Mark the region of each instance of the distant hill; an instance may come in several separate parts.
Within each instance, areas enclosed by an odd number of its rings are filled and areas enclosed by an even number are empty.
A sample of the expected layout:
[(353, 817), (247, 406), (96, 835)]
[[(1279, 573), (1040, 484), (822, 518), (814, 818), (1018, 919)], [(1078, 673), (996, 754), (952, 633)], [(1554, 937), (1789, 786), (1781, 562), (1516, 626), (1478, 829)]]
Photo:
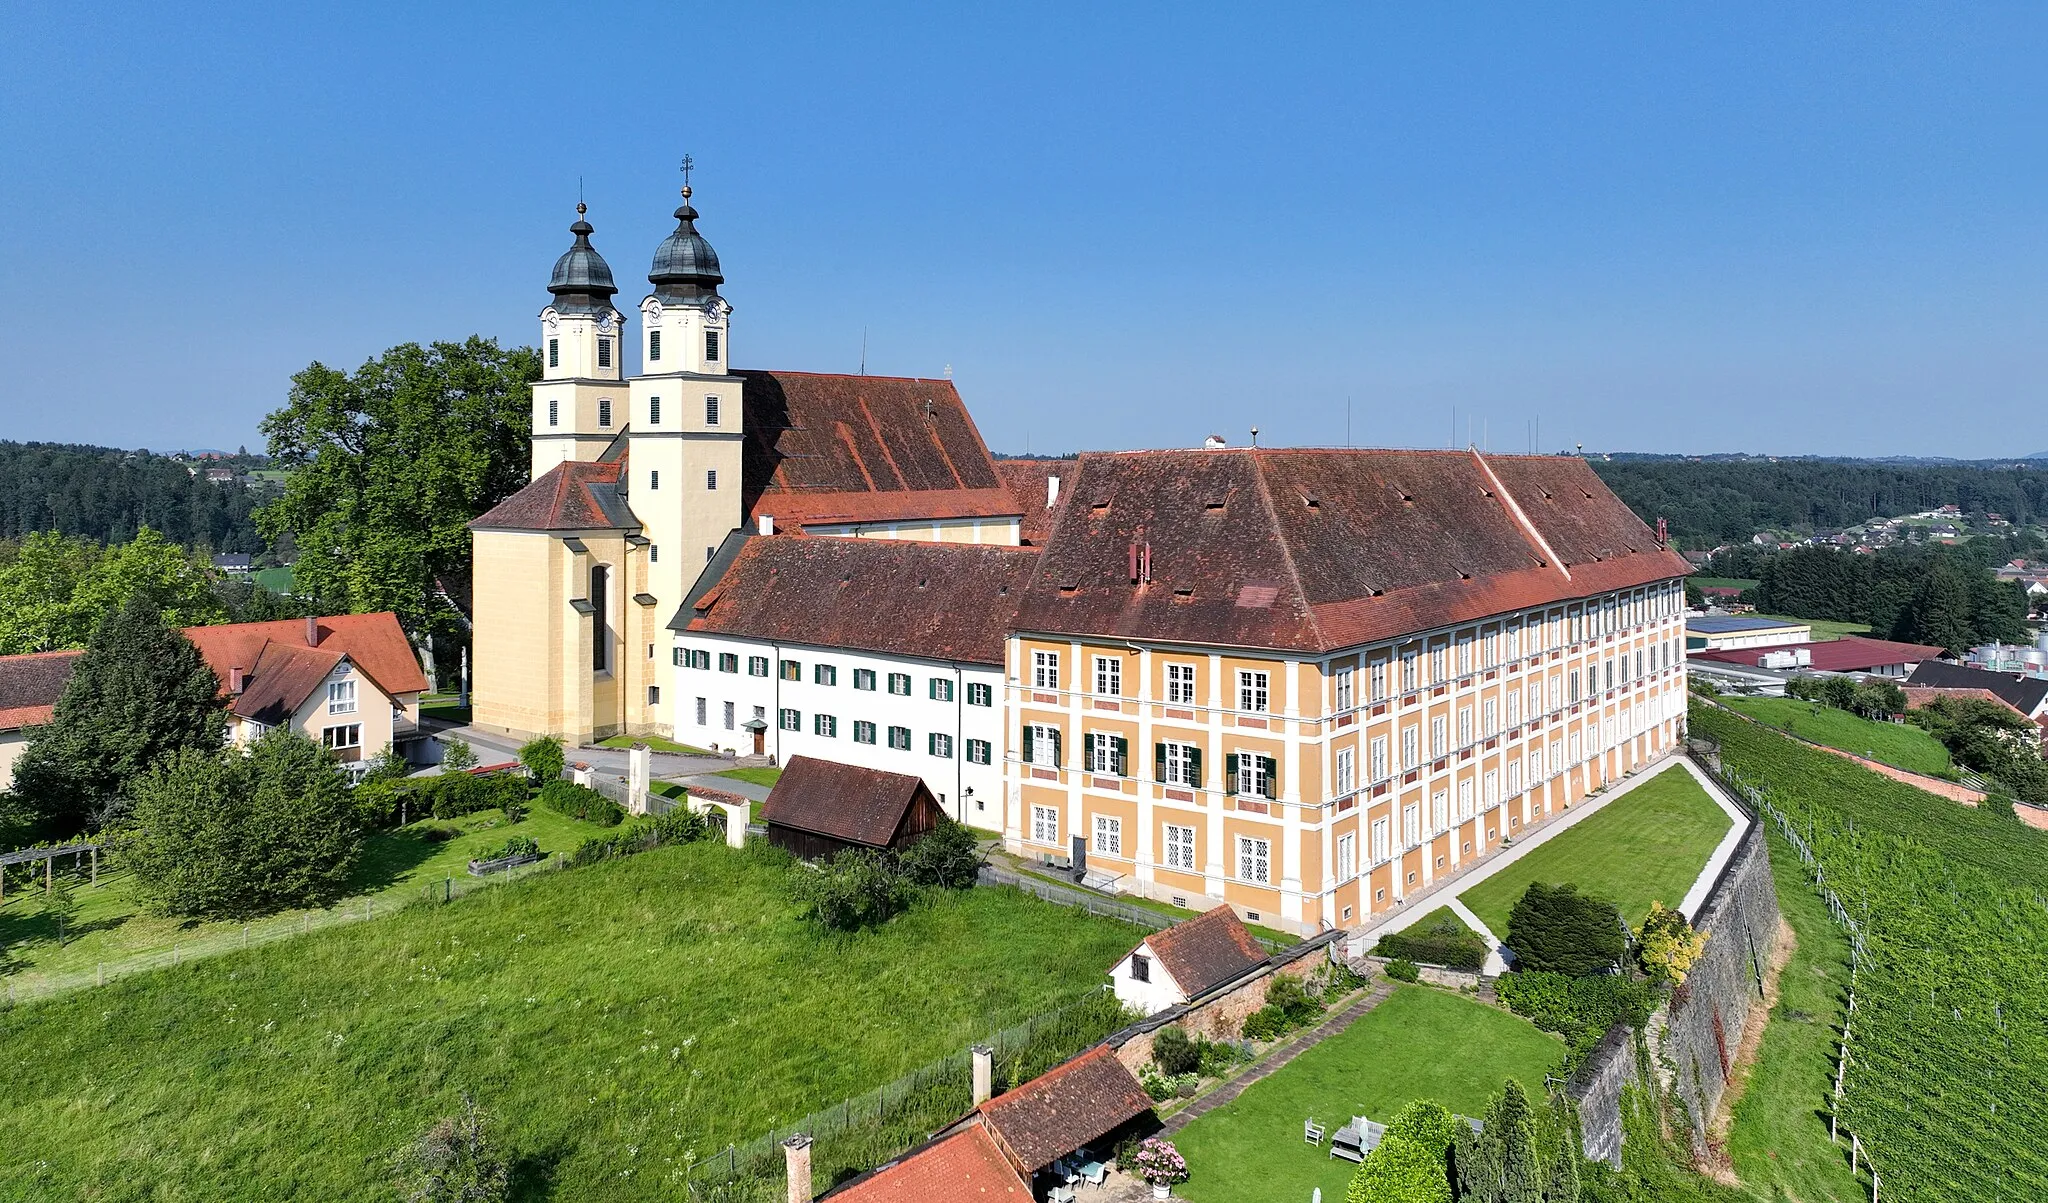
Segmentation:
[(175, 543), (222, 552), (256, 554), (267, 548), (253, 521), (253, 512), (267, 496), (264, 490), (208, 482), (177, 461), (150, 453), (84, 445), (0, 441), (0, 540), (17, 539), (32, 531), (55, 531), (115, 545), (132, 539), (140, 526), (147, 525)]

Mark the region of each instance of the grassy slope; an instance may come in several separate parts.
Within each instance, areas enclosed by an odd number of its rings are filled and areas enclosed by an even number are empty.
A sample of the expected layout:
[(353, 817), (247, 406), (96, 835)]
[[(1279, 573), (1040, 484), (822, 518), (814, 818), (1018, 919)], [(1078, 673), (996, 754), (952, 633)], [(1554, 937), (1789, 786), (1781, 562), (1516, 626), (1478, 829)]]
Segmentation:
[[(238, 922), (207, 923), (144, 914), (132, 876), (124, 872), (104, 873), (98, 888), (78, 884), (75, 891), (81, 907), (72, 939), (58, 949), (54, 921), (44, 913), (42, 894), (10, 891), (0, 910), (0, 940), (10, 949), (10, 974), (59, 973), (91, 969), (96, 964), (240, 932)], [(502, 845), (511, 834), (531, 836), (546, 853), (567, 852), (604, 829), (536, 807), (522, 823), (505, 826), (501, 812), (492, 809), (442, 823), (426, 822), (368, 837), (343, 907), (368, 895), (389, 903), (418, 898), (425, 883), (448, 877), (467, 877), (467, 861)], [(426, 826), (456, 827), (465, 834), (443, 843), (428, 841), (420, 832)], [(289, 924), (296, 911), (263, 922)]]
[(1563, 1043), (1516, 1016), (1454, 994), (1421, 986), (1403, 986), (1349, 1029), (1319, 1044), (1230, 1103), (1191, 1123), (1175, 1140), (1190, 1165), (1191, 1178), (1174, 1192), (1192, 1203), (1235, 1203), (1242, 1200), (1305, 1200), (1320, 1186), (1325, 1200), (1341, 1200), (1356, 1167), (1302, 1141), (1302, 1122), (1311, 1115), (1332, 1133), (1358, 1113), (1386, 1123), (1407, 1101), (1430, 1097), (1465, 1115), (1481, 1113), (1507, 1077), (1520, 1081), (1540, 1099), (1544, 1074), (1562, 1060)]
[(1772, 618), (1787, 622), (1805, 624), (1810, 627), (1814, 641), (1824, 641), (1842, 638), (1847, 635), (1871, 635), (1869, 624), (1842, 621), (1804, 618), (1780, 615), (1759, 615), (1759, 617)]
[(1823, 1111), (1835, 1064), (1835, 1036), (1843, 1017), (1848, 971), (1846, 943), (1788, 844), (1772, 835), (1769, 848), (1779, 907), (1797, 939), (1796, 951), (1779, 976), (1779, 997), (1766, 1027), (1753, 1074), (1734, 1112), (1726, 1148), (1739, 1177), (1749, 1191), (1765, 1199), (1797, 1199), (1809, 1203), (1859, 1203), (1868, 1191), (1851, 1175), (1842, 1147), (1830, 1143)]
[(708, 750), (654, 736), (614, 736), (601, 741), (595, 746), (611, 749), (629, 749), (638, 744), (644, 744), (654, 751), (705, 756), (713, 755)]
[(773, 787), (779, 780), (781, 769), (770, 766), (754, 766), (731, 769), (719, 772), (713, 775), (749, 782), (748, 783)]
[(887, 1081), (1013, 1020), (1085, 993), (1132, 941), (1133, 929), (1008, 891), (976, 890), (921, 907), (872, 933), (830, 938), (795, 917), (776, 858), (700, 843), (529, 879), (465, 899), (143, 977), (0, 1015), (0, 1044), (11, 1051), (0, 1129), (0, 1198), (369, 1199), (382, 1188), (385, 1157), (469, 1090), (502, 1117), (508, 1146), (556, 1199), (675, 1199), (673, 1175), (691, 1158)]
[(1935, 775), (1951, 770), (1950, 756), (1940, 742), (1924, 730), (1913, 725), (1873, 722), (1839, 709), (1797, 699), (1729, 697), (1721, 700), (1729, 707), (1812, 742), (1870, 757), (1911, 771)]
[(1459, 895), (1461, 900), (1500, 938), (1506, 939), (1509, 912), (1532, 881), (1577, 883), (1583, 891), (1615, 901), (1631, 924), (1640, 924), (1653, 900), (1677, 907), (1731, 822), (1688, 772), (1673, 766)]

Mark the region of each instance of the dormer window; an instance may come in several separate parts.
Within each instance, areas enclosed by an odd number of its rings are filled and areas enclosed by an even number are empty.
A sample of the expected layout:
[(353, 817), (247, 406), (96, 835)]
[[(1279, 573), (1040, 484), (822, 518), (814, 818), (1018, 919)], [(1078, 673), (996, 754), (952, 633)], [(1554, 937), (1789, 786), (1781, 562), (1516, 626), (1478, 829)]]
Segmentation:
[(597, 349), (597, 366), (601, 368), (609, 368), (612, 364), (612, 340), (608, 338), (599, 338)]
[(715, 330), (705, 331), (705, 358), (707, 362), (718, 362), (720, 358), (720, 332)]
[(658, 362), (661, 358), (661, 330), (649, 331), (648, 340), (648, 358), (650, 362)]

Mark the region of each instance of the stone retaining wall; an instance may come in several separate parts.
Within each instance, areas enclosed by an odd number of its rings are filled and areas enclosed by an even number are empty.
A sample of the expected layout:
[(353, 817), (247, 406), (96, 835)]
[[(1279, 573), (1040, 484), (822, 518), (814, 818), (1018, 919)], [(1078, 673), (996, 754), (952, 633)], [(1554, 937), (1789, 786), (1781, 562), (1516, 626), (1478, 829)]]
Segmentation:
[(1156, 1032), (1167, 1026), (1179, 1026), (1190, 1035), (1216, 1040), (1238, 1040), (1245, 1019), (1265, 1004), (1267, 991), (1277, 975), (1305, 979), (1329, 962), (1327, 946), (1342, 933), (1330, 932), (1276, 954), (1265, 965), (1207, 995), (1151, 1016), (1109, 1038), (1120, 1061), (1135, 1075), (1150, 1059)]

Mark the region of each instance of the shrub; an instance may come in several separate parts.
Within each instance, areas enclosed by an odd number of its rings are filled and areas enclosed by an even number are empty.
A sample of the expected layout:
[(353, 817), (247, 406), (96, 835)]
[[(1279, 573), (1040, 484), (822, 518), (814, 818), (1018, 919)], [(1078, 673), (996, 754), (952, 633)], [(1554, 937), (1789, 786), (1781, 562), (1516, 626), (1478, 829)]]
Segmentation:
[(709, 829), (703, 817), (686, 809), (677, 809), (658, 816), (640, 819), (609, 834), (591, 837), (578, 846), (570, 857), (570, 864), (582, 865), (617, 856), (629, 855), (663, 845), (689, 843), (705, 837)]
[(1653, 980), (1673, 985), (1682, 984), (1688, 971), (1702, 953), (1707, 941), (1707, 933), (1695, 931), (1682, 913), (1664, 908), (1661, 902), (1654, 902), (1638, 937), (1637, 958), (1642, 968)]
[(540, 798), (541, 804), (559, 813), (605, 827), (616, 826), (624, 820), (625, 813), (618, 805), (593, 789), (564, 780), (551, 780), (542, 787)]
[(1652, 991), (1647, 983), (1632, 981), (1621, 975), (1604, 975), (1574, 979), (1555, 973), (1521, 970), (1500, 977), (1496, 987), (1500, 998), (1512, 1011), (1531, 1020), (1538, 1028), (1563, 1035), (1571, 1047), (1574, 1062), (1588, 1052), (1612, 1025), (1620, 1022), (1639, 1029), (1647, 1022), (1652, 1003)]
[(1397, 981), (1413, 983), (1419, 980), (1419, 968), (1413, 961), (1397, 958), (1390, 961), (1386, 968), (1387, 976)]
[(1345, 1203), (1451, 1203), (1448, 1153), (1460, 1126), (1450, 1112), (1436, 1102), (1419, 1100), (1409, 1103), (1389, 1124), (1380, 1144), (1361, 1163), (1346, 1191)]
[(1508, 944), (1521, 968), (1544, 972), (1557, 972), (1576, 977), (1603, 972), (1618, 963), (1626, 950), (1626, 929), (1614, 904), (1581, 893), (1570, 883), (1553, 886), (1533, 881), (1509, 914)]
[(150, 907), (162, 913), (207, 918), (242, 918), (286, 906), (324, 903), (341, 894), (359, 852), (361, 833), (346, 779), (323, 748), (286, 728), (268, 733), (244, 750), (205, 753), (186, 751), (143, 778), (136, 788), (133, 837), (124, 854)]
[(1219, 1076), (1229, 1071), (1231, 1067), (1248, 1056), (1244, 1049), (1234, 1042), (1197, 1039), (1200, 1052), (1200, 1059), (1197, 1073), (1206, 1076)]
[(1170, 1141), (1149, 1137), (1140, 1147), (1135, 1157), (1139, 1175), (1152, 1185), (1173, 1185), (1187, 1180), (1188, 1170), (1185, 1160)]
[(518, 754), (520, 761), (535, 782), (543, 785), (560, 779), (565, 763), (563, 742), (555, 736), (540, 736), (522, 746)]
[(460, 1113), (437, 1120), (393, 1160), (399, 1187), (407, 1203), (499, 1203), (509, 1197), (509, 1169), (506, 1159), (496, 1146), (494, 1118), (465, 1093)]
[(898, 855), (900, 872), (915, 885), (954, 889), (972, 888), (976, 882), (982, 859), (976, 838), (968, 827), (942, 816), (939, 827)]
[(388, 780), (365, 779), (352, 790), (351, 796), (358, 826), (365, 832), (378, 831), (395, 825), (399, 812), (399, 801), (402, 791), (397, 785)]
[(450, 841), (462, 834), (458, 828), (440, 823), (421, 825), (414, 830), (420, 837), (430, 842), (440, 843)]
[(442, 739), (443, 754), (441, 765), (446, 773), (464, 772), (477, 766), (478, 760), (474, 751), (468, 742), (457, 738)]
[(1202, 1060), (1202, 1050), (1200, 1042), (1190, 1038), (1184, 1029), (1176, 1025), (1163, 1028), (1155, 1035), (1152, 1053), (1153, 1060), (1162, 1073), (1171, 1076), (1199, 1072)]
[(483, 860), (496, 860), (510, 857), (536, 855), (540, 852), (538, 842), (529, 836), (516, 835), (508, 838), (501, 847), (476, 859)]
[(796, 897), (805, 909), (805, 917), (833, 930), (852, 931), (882, 924), (909, 905), (915, 890), (882, 856), (862, 851), (844, 851), (815, 870), (802, 867), (793, 868)]
[(1484, 939), (1451, 914), (1447, 913), (1428, 922), (1381, 938), (1374, 950), (1376, 955), (1469, 970), (1479, 970), (1484, 964), (1488, 950)]

